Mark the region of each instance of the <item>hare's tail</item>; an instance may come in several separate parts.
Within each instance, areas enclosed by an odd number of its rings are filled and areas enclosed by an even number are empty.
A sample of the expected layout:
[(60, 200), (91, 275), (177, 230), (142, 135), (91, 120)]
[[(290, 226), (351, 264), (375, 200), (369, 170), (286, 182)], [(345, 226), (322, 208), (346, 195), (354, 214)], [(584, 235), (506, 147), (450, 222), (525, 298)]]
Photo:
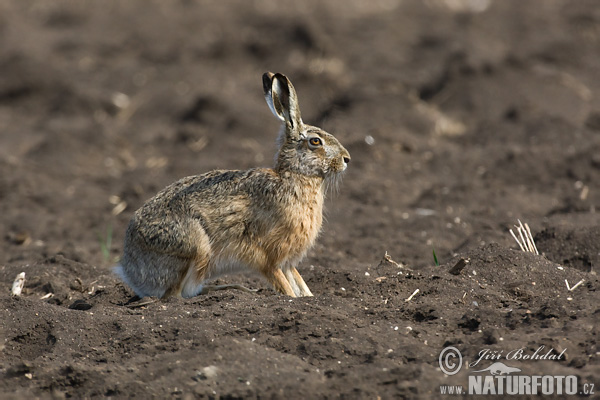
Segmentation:
[(135, 293), (139, 296), (139, 295), (138, 291), (129, 278), (125, 273), (122, 264), (118, 264), (112, 268), (112, 272), (116, 275), (124, 282), (129, 286), (134, 289)]
[(162, 297), (164, 294), (164, 290), (159, 291), (157, 292), (155, 291), (151, 293), (144, 289), (138, 285), (130, 278), (121, 264), (118, 264), (112, 268), (113, 273), (115, 274), (124, 282), (131, 288), (132, 288), (136, 295), (141, 298), (149, 296)]

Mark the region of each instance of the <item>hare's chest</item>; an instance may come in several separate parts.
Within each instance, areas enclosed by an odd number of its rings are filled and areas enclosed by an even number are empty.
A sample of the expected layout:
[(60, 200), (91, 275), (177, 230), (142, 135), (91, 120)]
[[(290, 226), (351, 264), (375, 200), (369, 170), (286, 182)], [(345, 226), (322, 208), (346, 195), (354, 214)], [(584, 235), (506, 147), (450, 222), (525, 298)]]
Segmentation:
[(321, 229), (323, 217), (323, 207), (322, 200), (317, 198), (313, 201), (297, 205), (282, 224), (287, 225), (283, 230), (287, 231), (287, 235), (282, 235), (281, 242), (279, 245), (282, 249), (286, 249), (290, 258), (300, 258), (304, 256), (306, 252), (314, 243)]
[(311, 246), (321, 230), (323, 215), (322, 205), (318, 204), (314, 204), (306, 207), (301, 213), (301, 215), (296, 219), (295, 224), (296, 228), (292, 235), (292, 241), (300, 245)]

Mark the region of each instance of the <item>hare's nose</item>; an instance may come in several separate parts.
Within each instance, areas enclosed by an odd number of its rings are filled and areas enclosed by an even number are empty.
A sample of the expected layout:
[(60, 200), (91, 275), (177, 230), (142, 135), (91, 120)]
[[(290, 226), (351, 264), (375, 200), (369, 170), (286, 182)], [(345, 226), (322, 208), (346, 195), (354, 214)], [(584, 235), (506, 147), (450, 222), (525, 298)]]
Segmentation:
[(351, 160), (352, 159), (348, 156), (344, 156), (343, 159), (346, 164), (348, 164)]

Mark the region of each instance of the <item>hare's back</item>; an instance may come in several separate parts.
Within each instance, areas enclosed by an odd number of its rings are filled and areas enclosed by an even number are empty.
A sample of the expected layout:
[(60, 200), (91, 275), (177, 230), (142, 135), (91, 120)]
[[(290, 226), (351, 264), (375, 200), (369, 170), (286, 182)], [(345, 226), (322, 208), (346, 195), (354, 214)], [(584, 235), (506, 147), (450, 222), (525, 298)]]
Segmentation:
[[(239, 182), (244, 176), (247, 171), (227, 170), (215, 170), (204, 174), (185, 177), (173, 183), (166, 187), (145, 203), (139, 211), (144, 212), (147, 217), (168, 213), (179, 213), (184, 210), (192, 197), (196, 201), (203, 199), (210, 201), (239, 191)], [(160, 208), (164, 212), (158, 212)]]
[(186, 208), (195, 205), (206, 204), (211, 206), (226, 207), (228, 203), (244, 198), (253, 198), (262, 197), (266, 192), (272, 193), (278, 189), (280, 180), (273, 170), (261, 168), (246, 170), (216, 170), (200, 175), (183, 178), (163, 190), (157, 197), (164, 197), (160, 200), (166, 201), (174, 205), (179, 203)]
[(168, 186), (148, 201), (136, 212), (135, 219), (139, 222), (165, 222), (169, 220), (197, 219), (206, 223), (220, 221), (234, 223), (239, 219), (251, 217), (258, 207), (264, 210), (273, 208), (281, 188), (281, 180), (273, 170), (260, 168), (241, 171), (237, 170), (215, 170), (202, 175), (185, 177)]
[(141, 244), (148, 250), (184, 257), (193, 257), (198, 251), (194, 238), (198, 235), (210, 235), (222, 229), (225, 222), (230, 228), (239, 224), (242, 219), (248, 217), (246, 211), (249, 206), (250, 198), (240, 185), (247, 175), (247, 171), (216, 170), (202, 175), (185, 177), (171, 184), (158, 193), (135, 212), (130, 222), (126, 236), (126, 247), (133, 247), (137, 244)]

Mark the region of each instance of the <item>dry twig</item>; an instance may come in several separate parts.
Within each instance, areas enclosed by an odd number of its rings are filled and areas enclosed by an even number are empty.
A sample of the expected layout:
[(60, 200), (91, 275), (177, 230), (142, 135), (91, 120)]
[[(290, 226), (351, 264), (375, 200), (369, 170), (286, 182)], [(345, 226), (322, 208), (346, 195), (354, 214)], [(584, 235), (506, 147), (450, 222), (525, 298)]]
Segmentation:
[(409, 302), (420, 290), (421, 289), (416, 289), (405, 301), (405, 302)]
[(565, 278), (565, 283), (567, 287), (568, 291), (573, 291), (579, 286), (585, 282), (585, 281), (586, 280), (582, 279), (576, 284), (572, 287), (571, 288), (567, 280)]

